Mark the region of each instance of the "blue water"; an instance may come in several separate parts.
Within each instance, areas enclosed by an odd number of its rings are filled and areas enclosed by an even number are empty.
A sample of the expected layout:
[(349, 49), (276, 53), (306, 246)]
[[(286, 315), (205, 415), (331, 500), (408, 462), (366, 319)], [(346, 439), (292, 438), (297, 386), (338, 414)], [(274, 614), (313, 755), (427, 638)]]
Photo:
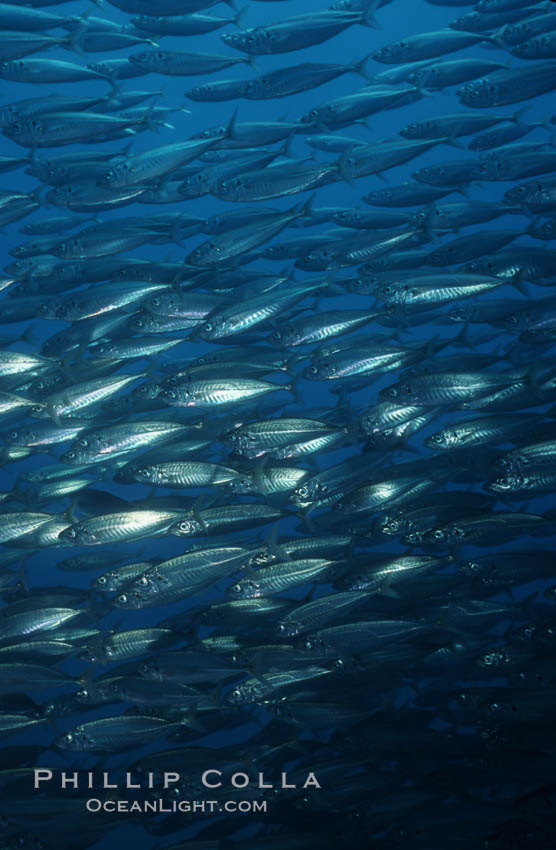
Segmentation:
[[(123, 82), (124, 90), (162, 90), (156, 105), (187, 109), (168, 116), (173, 128), (161, 128), (158, 134), (146, 131), (129, 138), (131, 153), (191, 137), (207, 128), (228, 123), (237, 108), (237, 121), (295, 120), (315, 106), (363, 87), (365, 79), (349, 74), (313, 90), (280, 100), (201, 103), (185, 99), (184, 91), (205, 80), (199, 77), (172, 77), (152, 74)], [(388, 43), (416, 33), (440, 29), (472, 6), (435, 6), (420, 0), (395, 0), (377, 11), (378, 30), (357, 25), (321, 45), (306, 50), (256, 58), (262, 72), (303, 62), (353, 62)], [(400, 129), (412, 121), (441, 114), (465, 111), (452, 87), (406, 106), (372, 115), (367, 126), (356, 125), (339, 130), (337, 134), (358, 137), (362, 143), (396, 138)], [(37, 743), (45, 747), (38, 764), (67, 769), (124, 768), (138, 757), (136, 752), (106, 757), (56, 752), (49, 748), (55, 736), (49, 727), (6, 739), (9, 746)], [(57, 561), (87, 550), (64, 547), (24, 551), (29, 588), (63, 585), (86, 589), (97, 573), (58, 572)], [(137, 628), (158, 623), (172, 614), (226, 599), (227, 580), (196, 596), (172, 605), (129, 612), (114, 610), (100, 621), (103, 629)], [(111, 830), (86, 845), (111, 850), (124, 840), (139, 848), (160, 847), (193, 835), (207, 826), (208, 821), (187, 822), (168, 837), (149, 836), (148, 816), (143, 816), (143, 823)], [(98, 215), (101, 221), (177, 211), (205, 218), (234, 207), (209, 195), (179, 204), (149, 206), (138, 203)], [(342, 181), (317, 189), (313, 205), (369, 209), (360, 197), (385, 185), (377, 176), (369, 176), (350, 183)], [(56, 86), (2, 82), (1, 105), (29, 97), (72, 93), (89, 96), (108, 93), (108, 83), (99, 80)], [(387, 181), (395, 186), (409, 179), (414, 170), (441, 160), (476, 158), (474, 152), (441, 144), (408, 163), (388, 170)], [(253, 26), (322, 8), (320, 3), (286, 2), (250, 2), (245, 25)], [(14, 342), (13, 349), (36, 352), (45, 340), (68, 323), (36, 319), (30, 322), (2, 324), (0, 336), (22, 335), (31, 327), (31, 341)], [(233, 748), (248, 740), (270, 718), (263, 706), (245, 711), (245, 725), (210, 736), (203, 745)], [(188, 542), (170, 535), (121, 545), (131, 559), (170, 558), (183, 552)], [(237, 55), (218, 38), (222, 32), (235, 31), (232, 25), (195, 38), (161, 37), (161, 47)], [(11, 491), (26, 472), (50, 463), (69, 447), (67, 443), (55, 447), (51, 454), (37, 452), (26, 459), (3, 467), (1, 491)], [(185, 244), (145, 245), (128, 255), (147, 259), (181, 261), (207, 235), (191, 236)], [(339, 394), (326, 382), (300, 380), (298, 386), (305, 409), (335, 407)], [(432, 455), (422, 441), (454, 419), (452, 413), (441, 415), (409, 441), (411, 450), (397, 450), (392, 460), (397, 463)], [(2, 235), (3, 265), (14, 261), (8, 251), (26, 238), (19, 229), (23, 223), (66, 212), (44, 204), (26, 219), (5, 226)], [(355, 416), (377, 401), (379, 390), (397, 380), (395, 371), (349, 393), (349, 401)], [(127, 25), (131, 16), (105, 3), (99, 8), (83, 1), (45, 8), (57, 14), (77, 15), (87, 11)], [(436, 337), (456, 336), (461, 326), (437, 321), (401, 331), (404, 342), (425, 343)], [(337, 287), (318, 301), (318, 310), (372, 309), (373, 298), (340, 293)], [(152, 488), (141, 485), (118, 485), (107, 476), (93, 486), (131, 501), (148, 497)], [(556, 506), (553, 493), (521, 501), (500, 502), (496, 509), (539, 513)], [(478, 326), (475, 351), (499, 351), (514, 338), (484, 325)], [(85, 63), (142, 51), (149, 46), (138, 45), (127, 50), (76, 57), (64, 49), (55, 49), (38, 55)], [(162, 363), (194, 357), (213, 347), (206, 343), (188, 341), (158, 357)], [(38, 181), (19, 170), (2, 174), (2, 190), (34, 192)], [(507, 62), (509, 53), (497, 45), (471, 47), (453, 56)], [(470, 197), (484, 201), (500, 200), (512, 183), (498, 182), (468, 187)], [(59, 733), (87, 720), (115, 713), (113, 705), (55, 720)], [(553, 94), (531, 100), (525, 119), (541, 122), (554, 107)], [(64, 839), (64, 819), (60, 816), (45, 829), (46, 847), (72, 847)], [(527, 228), (531, 218), (512, 215), (482, 225), (480, 229)], [(293, 512), (279, 523), (280, 539), (308, 530)], [(325, 454), (319, 461), (321, 469), (359, 452), (359, 446), (349, 446)], [(249, 79), (253, 71), (245, 64), (212, 75), (210, 79)], [(394, 538), (376, 542), (371, 552), (403, 553), (407, 549)], [(513, 541), (514, 548), (549, 548), (551, 538), (529, 538)], [(293, 138), (292, 153), (301, 160), (313, 154), (301, 134)], [(244, 827), (255, 833), (261, 823), (255, 817), (230, 822), (229, 835)], [(276, 272), (294, 263), (257, 260), (246, 267)], [(261, 205), (289, 209), (295, 201), (306, 201), (310, 193), (265, 202)], [(233, 534), (233, 541), (265, 539), (271, 527)], [(509, 284), (482, 298), (527, 298)], [(20, 156), (25, 151), (3, 135), (0, 142), (2, 156)], [(39, 159), (80, 149), (84, 146), (37, 149)], [(551, 141), (546, 129), (540, 126), (526, 137), (526, 142)], [(88, 668), (79, 661), (67, 661), (61, 667), (80, 676)], [(526, 282), (531, 298), (546, 297), (552, 290)], [(39, 509), (62, 513), (70, 506), (67, 498)], [(202, 11), (224, 17), (233, 14), (224, 3)], [(123, 368), (125, 372), (148, 370), (152, 363), (141, 360)], [(511, 117), (524, 103), (490, 110)], [(303, 232), (290, 227), (276, 238), (277, 244)], [(367, 65), (369, 76), (389, 68), (370, 59)], [(517, 245), (545, 245), (524, 233)], [(121, 149), (126, 142), (97, 143), (100, 149)], [(203, 493), (188, 490), (183, 499), (188, 505)], [(305, 585), (290, 596), (302, 600), (309, 590)], [(304, 232), (316, 233), (335, 226), (329, 222)], [(226, 463), (221, 446), (210, 459)], [(387, 690), (398, 688), (403, 697), (404, 682), (395, 680)], [(389, 329), (371, 324), (371, 333), (383, 334)], [(530, 585), (516, 594), (522, 598), (532, 591)], [(441, 354), (455, 354), (462, 349), (448, 347)], [(164, 747), (163, 739), (142, 752)], [(296, 270), (295, 277), (299, 281), (311, 276)], [(339, 271), (338, 282), (354, 270)], [(353, 846), (366, 846), (360, 834)], [(53, 695), (47, 692), (36, 698), (41, 702)], [(472, 487), (480, 491), (484, 481), (477, 481)], [(440, 241), (449, 241), (457, 234), (447, 234)], [(439, 203), (458, 200), (453, 194)], [(458, 235), (473, 232), (474, 228), (464, 228)], [(299, 413), (299, 404), (285, 409)], [(313, 740), (310, 730), (299, 735)], [(105, 668), (95, 668), (92, 675), (105, 672)], [(164, 410), (151, 417), (164, 419)], [(158, 490), (156, 495), (166, 495), (173, 491)], [(448, 836), (446, 850), (456, 836)], [(206, 542), (204, 538), (195, 538), (192, 543)], [(318, 152), (317, 160), (329, 156)], [(521, 60), (512, 59), (512, 68)]]

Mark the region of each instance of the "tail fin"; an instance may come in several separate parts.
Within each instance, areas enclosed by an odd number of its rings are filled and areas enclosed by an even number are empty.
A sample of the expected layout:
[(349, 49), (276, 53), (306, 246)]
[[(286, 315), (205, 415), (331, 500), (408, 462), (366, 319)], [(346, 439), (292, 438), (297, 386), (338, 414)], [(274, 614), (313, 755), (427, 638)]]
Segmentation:
[(74, 51), (76, 53), (81, 56), (85, 55), (85, 50), (83, 46), (83, 39), (86, 33), (87, 29), (86, 25), (82, 25), (70, 33), (60, 41), (60, 45)]
[(246, 16), (249, 6), (245, 5), (239, 10), (233, 18), (234, 25), (241, 29), (244, 28), (244, 20)]
[(286, 138), (283, 144), (278, 151), (278, 155), (280, 155), (290, 159), (296, 159), (295, 155), (293, 154), (291, 149), (294, 137), (295, 137), (295, 130), (292, 130), (290, 134)]
[(370, 0), (370, 1), (365, 9), (362, 13), (362, 18), (361, 23), (364, 25), (374, 29), (381, 29), (375, 17), (375, 12), (379, 6), (380, 0)]
[(529, 109), (530, 103), (523, 107), (518, 110), (511, 116), (510, 120), (518, 125), (523, 125), (522, 117), (525, 112)]
[(365, 79), (372, 80), (373, 78), (372, 74), (369, 73), (366, 67), (367, 62), (372, 59), (372, 53), (368, 53), (365, 57), (358, 61), (354, 62), (351, 66), (351, 70), (355, 73), (359, 74), (365, 78)]
[(236, 108), (227, 126), (225, 131), (224, 138), (234, 138), (235, 128), (237, 118), (238, 108)]
[(155, 108), (155, 98), (149, 106), (140, 122), (142, 124), (144, 123), (148, 128), (154, 132), (159, 133), (158, 124), (153, 120), (153, 116)]
[(260, 68), (257, 63), (254, 55), (250, 54), (246, 57), (244, 57), (239, 61), (242, 61), (249, 65), (258, 73), (260, 73)]

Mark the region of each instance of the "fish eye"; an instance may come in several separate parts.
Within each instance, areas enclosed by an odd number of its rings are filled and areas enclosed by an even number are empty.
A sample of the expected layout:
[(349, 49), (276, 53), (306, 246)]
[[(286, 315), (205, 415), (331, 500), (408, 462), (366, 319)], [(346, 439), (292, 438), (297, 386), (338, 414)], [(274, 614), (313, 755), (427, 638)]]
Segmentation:
[(10, 433), (10, 438), (13, 440), (17, 439), (19, 435), (19, 431), (15, 430)]
[(66, 534), (70, 539), (74, 539), (77, 537), (77, 533), (75, 529), (71, 527), (66, 530)]
[(88, 445), (88, 440), (85, 438), (81, 438), (78, 440), (78, 444), (83, 447), (87, 447)]
[(107, 579), (105, 576), (101, 576), (97, 578), (97, 584), (99, 585), (103, 585), (107, 583)]
[(74, 738), (73, 734), (68, 732), (63, 737), (63, 739), (64, 743), (68, 744), (72, 743)]
[(120, 594), (117, 598), (117, 602), (120, 604), (124, 605), (128, 603), (128, 596), (125, 594)]
[(138, 578), (137, 584), (142, 587), (147, 587), (149, 584), (148, 578), (146, 576), (142, 576), (139, 580)]
[(231, 592), (235, 593), (233, 594), (237, 594), (241, 593), (241, 591), (242, 589), (240, 584), (238, 582), (231, 587)]

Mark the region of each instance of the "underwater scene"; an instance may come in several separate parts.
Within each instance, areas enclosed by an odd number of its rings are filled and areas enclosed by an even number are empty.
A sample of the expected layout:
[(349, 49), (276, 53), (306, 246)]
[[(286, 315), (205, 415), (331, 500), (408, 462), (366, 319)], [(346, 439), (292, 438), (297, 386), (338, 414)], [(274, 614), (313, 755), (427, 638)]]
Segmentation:
[(542, 0), (259, 0), (219, 3), (214, 0), (14, 0), (0, 3), (0, 215), (2, 262), (0, 281), (0, 735), (0, 850), (171, 850), (556, 850), (556, 295), (556, 3)]

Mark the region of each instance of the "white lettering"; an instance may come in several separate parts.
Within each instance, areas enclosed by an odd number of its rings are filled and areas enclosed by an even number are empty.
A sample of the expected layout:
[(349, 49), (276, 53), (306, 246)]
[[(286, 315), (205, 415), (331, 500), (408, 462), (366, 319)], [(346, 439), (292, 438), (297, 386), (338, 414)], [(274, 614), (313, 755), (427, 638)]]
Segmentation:
[(205, 787), (212, 788), (222, 787), (222, 782), (212, 783), (208, 782), (208, 778), (209, 774), (214, 774), (221, 778), (221, 774), (222, 775), (220, 771), (212, 769), (213, 770), (207, 770), (203, 772), (201, 779), (202, 783)]
[(171, 783), (175, 783), (179, 782), (180, 778), (180, 773), (171, 772), (167, 773), (165, 771), (164, 776), (164, 789), (167, 789)]
[(244, 773), (236, 773), (238, 774), (233, 774), (231, 778), (231, 782), (232, 786), (239, 789), (247, 787), (249, 784), (249, 777)]
[(313, 772), (310, 772), (307, 777), (302, 788), (313, 787), (321, 789), (321, 786)]
[(52, 770), (48, 769), (35, 769), (34, 774), (34, 789), (38, 789), (40, 782), (49, 781), (53, 778), (53, 774)]

